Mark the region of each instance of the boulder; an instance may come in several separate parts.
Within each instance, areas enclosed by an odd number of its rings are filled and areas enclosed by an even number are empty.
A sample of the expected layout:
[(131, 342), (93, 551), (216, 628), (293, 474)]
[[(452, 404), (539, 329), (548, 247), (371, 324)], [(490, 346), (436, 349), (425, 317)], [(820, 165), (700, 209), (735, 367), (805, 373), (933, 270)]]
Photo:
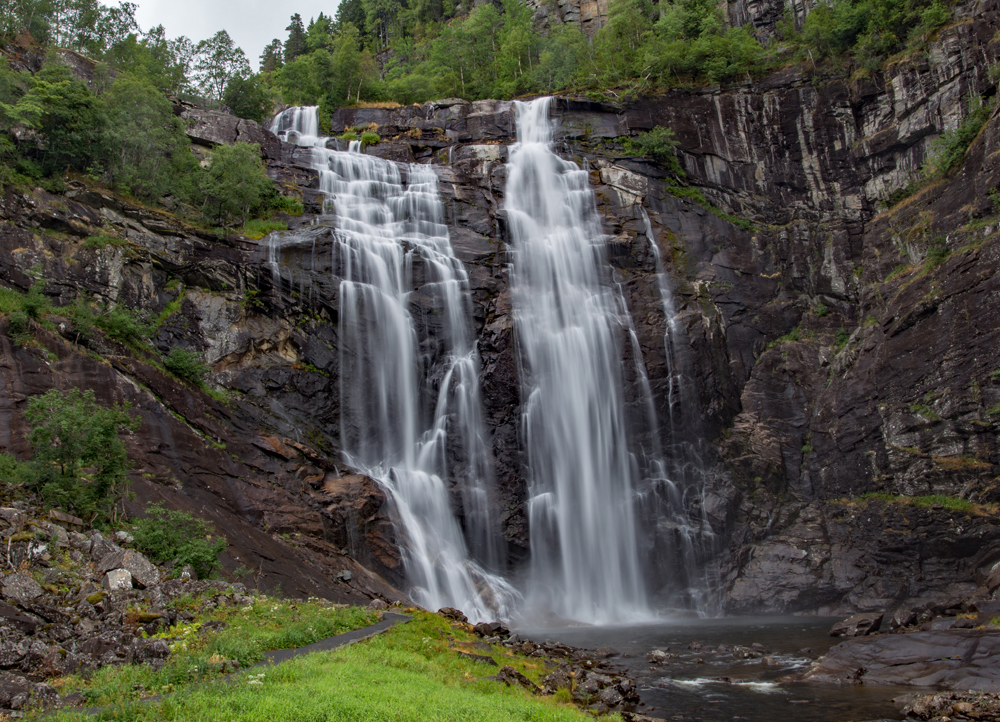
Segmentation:
[(105, 589), (109, 590), (132, 589), (132, 575), (127, 569), (115, 569), (107, 572), (102, 581), (102, 585)]
[(876, 614), (872, 613), (860, 613), (852, 616), (835, 624), (831, 629), (829, 635), (835, 637), (851, 637), (864, 636), (879, 630), (884, 615), (880, 613)]
[(33, 634), (38, 626), (41, 624), (41, 620), (14, 607), (6, 603), (0, 602), (0, 624), (11, 627), (27, 634)]
[(90, 553), (93, 560), (98, 561), (103, 559), (113, 552), (122, 551), (118, 545), (103, 537), (99, 532), (95, 532), (91, 537), (91, 544)]
[(68, 531), (78, 531), (86, 527), (83, 520), (75, 516), (53, 509), (48, 512), (48, 516), (50, 520), (60, 525)]
[(984, 600), (973, 602), (974, 611), (980, 614), (989, 615), (995, 615), (1000, 616), (1000, 601)]
[(496, 680), (504, 682), (508, 686), (513, 686), (517, 685), (536, 693), (542, 690), (524, 675), (512, 667), (508, 666), (503, 666), (495, 677)]
[(612, 686), (604, 689), (599, 695), (599, 700), (608, 707), (616, 707), (624, 701), (624, 697), (617, 688)]
[(459, 610), (449, 607), (443, 607), (438, 610), (437, 614), (446, 618), (461, 622), (468, 622), (466, 615)]
[(16, 509), (4, 507), (0, 509), (0, 518), (7, 523), (10, 527), (4, 535), (9, 536), (22, 530), (27, 519), (26, 515), (22, 512)]
[(909, 608), (901, 607), (893, 612), (889, 622), (889, 626), (890, 630), (894, 630), (909, 626), (913, 624), (917, 621), (918, 613), (914, 610)]
[(157, 585), (160, 581), (160, 574), (157, 568), (139, 552), (128, 550), (119, 550), (108, 554), (101, 558), (97, 565), (98, 571), (105, 572), (114, 569), (125, 569), (129, 571), (136, 586), (143, 589)]
[(2, 593), (4, 598), (17, 604), (22, 605), (29, 604), (40, 597), (43, 593), (42, 587), (33, 579), (29, 575), (17, 573), (4, 577), (2, 585)]
[(389, 609), (389, 605), (384, 600), (376, 598), (371, 601), (367, 606), (368, 610), (379, 611), (383, 611)]
[(134, 542), (134, 537), (129, 533), (125, 531), (117, 531), (115, 534), (115, 541), (119, 544), (126, 545), (130, 544)]
[(946, 689), (973, 690), (1000, 692), (1000, 630), (949, 630), (916, 632), (898, 635), (881, 635), (850, 640), (840, 643), (813, 664), (805, 675), (805, 681), (843, 684), (937, 686)]
[(498, 636), (506, 638), (510, 634), (509, 629), (499, 622), (482, 622), (474, 625), (474, 632), (484, 637), (489, 637)]

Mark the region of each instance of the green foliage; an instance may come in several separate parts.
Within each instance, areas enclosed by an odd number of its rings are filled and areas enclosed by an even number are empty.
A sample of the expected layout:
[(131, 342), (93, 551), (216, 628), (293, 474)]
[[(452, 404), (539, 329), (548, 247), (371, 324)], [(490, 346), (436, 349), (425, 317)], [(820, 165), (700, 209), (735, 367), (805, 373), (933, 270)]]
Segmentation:
[(301, 216), (304, 212), (304, 205), (300, 198), (277, 194), (274, 198), (271, 204), (271, 209), (277, 212), (284, 213), (288, 215), (296, 217)]
[(938, 237), (929, 244), (927, 251), (927, 259), (929, 264), (934, 267), (944, 262), (950, 254), (950, 250), (944, 237)]
[(985, 104), (979, 96), (972, 96), (968, 102), (968, 113), (957, 128), (944, 134), (931, 145), (922, 170), (923, 177), (928, 179), (944, 177), (961, 164), (969, 147), (989, 118), (995, 105), (994, 99)]
[(122, 305), (117, 305), (94, 316), (93, 321), (94, 325), (103, 331), (108, 337), (126, 345), (135, 346), (141, 346), (145, 344), (152, 331), (149, 325), (137, 317), (136, 313)]
[(51, 389), (43, 395), (30, 398), (24, 416), (30, 428), (27, 439), (32, 451), (32, 479), (26, 486), (49, 503), (91, 520), (111, 521), (116, 517), (118, 504), (125, 499), (129, 486), (127, 475), (129, 463), (120, 434), (134, 430), (140, 424), (131, 418), (128, 404), (106, 407), (96, 402), (93, 391)]
[[(137, 700), (152, 693), (166, 693), (221, 677), (227, 670), (220, 662), (235, 660), (244, 669), (261, 660), (266, 652), (311, 644), (322, 639), (374, 623), (375, 614), (359, 607), (343, 608), (324, 602), (302, 602), (260, 597), (249, 607), (221, 606), (190, 624), (181, 623), (159, 635), (168, 641), (172, 652), (160, 670), (148, 665), (107, 666), (86, 677), (72, 677), (65, 680), (69, 689), (82, 692), (90, 704), (111, 705), (120, 713), (119, 705), (128, 700)], [(194, 612), (212, 597), (207, 594), (197, 598), (182, 594), (171, 601), (171, 608)], [(226, 629), (210, 631), (202, 625), (210, 619), (226, 622)], [(180, 719), (201, 719), (203, 715), (183, 715)], [(267, 668), (264, 676), (272, 675), (277, 668)], [(267, 719), (285, 718), (273, 713)], [(237, 678), (239, 684), (245, 685), (245, 679)], [(248, 719), (243, 715), (236, 715), (240, 719)]]
[(213, 530), (208, 523), (183, 511), (165, 509), (158, 504), (147, 507), (145, 517), (133, 520), (132, 532), (138, 549), (157, 562), (173, 562), (176, 574), (185, 565), (192, 566), (200, 578), (206, 578), (219, 564), (219, 555), (228, 547), (225, 538), (213, 536)]
[(200, 170), (194, 157), (189, 151), (189, 144), (181, 120), (174, 115), (172, 105), (162, 93), (148, 81), (134, 76), (124, 75), (118, 78), (103, 97), (107, 110), (108, 122), (105, 137), (107, 152), (105, 178), (110, 185), (142, 199), (155, 200), (169, 193), (189, 197), (193, 191), (192, 179)]
[(222, 100), (231, 81), (241, 78), (247, 78), (251, 73), (249, 64), (243, 50), (236, 46), (227, 31), (221, 29), (212, 38), (199, 42), (195, 51), (193, 68), (201, 90), (209, 97), (216, 100)]
[(242, 233), (247, 236), (254, 239), (260, 239), (272, 232), (277, 231), (288, 230), (288, 224), (282, 221), (278, 221), (251, 219), (246, 222), (242, 229)]
[(164, 359), (163, 364), (166, 369), (177, 377), (200, 386), (208, 372), (208, 367), (202, 360), (200, 354), (175, 346)]
[(84, 246), (88, 248), (103, 249), (109, 245), (120, 246), (127, 246), (128, 242), (120, 238), (102, 234), (88, 236), (84, 241)]
[(252, 75), (248, 77), (236, 77), (229, 81), (223, 93), (222, 99), (224, 103), (235, 115), (261, 123), (270, 116), (274, 104), (266, 86), (260, 75)]
[[(202, 685), (163, 700), (131, 705), (115, 713), (135, 722), (169, 719), (226, 722), (233, 720), (292, 719), (282, 711), (293, 710), (296, 721), (367, 719), (405, 722), (475, 720), (494, 722), (582, 722), (592, 717), (565, 702), (566, 695), (536, 695), (520, 687), (488, 679), (498, 669), (471, 658), (467, 652), (490, 655), (501, 665), (509, 665), (537, 683), (546, 671), (541, 660), (516, 654), (496, 644), (489, 651), (476, 645), (475, 637), (435, 615), (415, 610), (412, 620), (361, 644), (347, 646), (330, 653), (305, 655), (275, 666), (249, 670), (228, 684)], [(234, 610), (224, 618), (230, 627), (206, 638), (179, 628), (170, 633), (187, 641), (185, 650), (178, 645), (161, 672), (153, 672), (150, 665), (107, 666), (96, 672), (90, 682), (75, 682), (70, 689), (86, 684), (89, 704), (118, 703), (165, 690), (168, 669), (183, 686), (193, 679), (219, 675), (218, 666), (210, 663), (209, 646), (218, 659), (236, 658), (243, 667), (264, 653), (258, 649), (286, 647), (316, 639), (310, 629), (329, 628), (326, 618), (340, 618), (341, 631), (371, 623), (372, 615), (360, 609), (313, 608), (312, 604), (261, 600), (250, 611)], [(72, 717), (64, 712), (53, 719), (68, 721)], [(271, 638), (266, 646), (258, 640)]]
[(38, 172), (43, 175), (70, 170), (86, 171), (93, 158), (100, 156), (107, 122), (103, 106), (81, 81), (75, 79), (66, 67), (56, 63), (47, 63), (42, 71), (34, 76), (30, 90), (18, 99), (14, 105), (0, 103), (0, 115), (5, 118), (4, 130), (11, 131), (16, 125), (36, 132), (39, 142), (33, 152), (37, 160)]
[(846, 346), (849, 341), (849, 335), (844, 327), (840, 327), (837, 332), (834, 344), (837, 349), (841, 349)]
[(653, 158), (659, 162), (674, 175), (683, 177), (684, 173), (676, 154), (677, 142), (671, 129), (656, 125), (651, 131), (639, 134), (633, 138), (622, 138), (621, 142), (628, 152)]
[(25, 295), (15, 290), (0, 287), (0, 312), (8, 315), (8, 332), (11, 339), (16, 345), (23, 346), (31, 342), (32, 338), (31, 327), (32, 320), (40, 320), (50, 312), (50, 303), (43, 293), (44, 283), (38, 280)]
[(825, 317), (829, 312), (827, 307), (820, 300), (812, 309), (815, 316), (820, 317)]
[(260, 156), (260, 149), (257, 144), (237, 143), (232, 146), (219, 146), (212, 153), (210, 164), (203, 180), (202, 189), (205, 196), (205, 208), (209, 214), (225, 227), (235, 223), (241, 225), (252, 215), (270, 205), (276, 193), (267, 175)]
[(888, 503), (902, 503), (923, 508), (930, 508), (938, 506), (950, 511), (974, 513), (980, 510), (978, 506), (965, 499), (943, 495), (906, 496), (889, 494), (884, 492), (870, 492), (858, 497), (862, 500), (876, 500)]
[(371, 131), (366, 131), (361, 134), (360, 139), (363, 147), (378, 144), (381, 140), (380, 136), (376, 133)]

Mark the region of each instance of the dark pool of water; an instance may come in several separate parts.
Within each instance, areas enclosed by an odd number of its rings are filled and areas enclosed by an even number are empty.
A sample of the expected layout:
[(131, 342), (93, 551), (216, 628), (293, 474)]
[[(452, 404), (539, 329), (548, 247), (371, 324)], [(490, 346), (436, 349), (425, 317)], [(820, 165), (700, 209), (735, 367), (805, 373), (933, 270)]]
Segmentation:
[[(537, 641), (557, 641), (584, 648), (612, 647), (623, 655), (609, 661), (627, 668), (636, 681), (643, 704), (637, 712), (673, 720), (773, 722), (839, 722), (903, 718), (892, 698), (913, 692), (913, 688), (821, 685), (779, 680), (800, 671), (839, 641), (827, 634), (836, 619), (770, 616), (714, 619), (675, 619), (650, 624), (618, 627), (520, 628), (515, 630), (523, 637)], [(759, 659), (736, 660), (731, 653), (716, 653), (718, 645), (747, 646), (758, 643), (777, 664), (768, 667)], [(668, 650), (680, 657), (657, 667), (648, 663), (644, 655), (652, 649)], [(697, 641), (704, 645), (701, 650), (688, 650), (689, 643)]]

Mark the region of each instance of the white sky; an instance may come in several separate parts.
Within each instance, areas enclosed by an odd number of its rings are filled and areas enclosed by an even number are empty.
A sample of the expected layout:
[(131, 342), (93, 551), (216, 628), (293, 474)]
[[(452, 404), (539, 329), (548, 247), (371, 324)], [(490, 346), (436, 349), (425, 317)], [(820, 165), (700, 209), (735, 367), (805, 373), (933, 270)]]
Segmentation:
[(284, 41), (287, 36), (285, 30), (292, 15), (297, 12), (303, 17), (304, 25), (321, 12), (331, 16), (335, 15), (338, 0), (290, 0), (286, 2), (276, 2), (269, 0), (135, 0), (139, 6), (135, 16), (144, 31), (163, 23), (170, 39), (184, 34), (196, 43), (210, 37), (224, 28), (246, 55), (255, 70), (264, 47), (275, 37)]

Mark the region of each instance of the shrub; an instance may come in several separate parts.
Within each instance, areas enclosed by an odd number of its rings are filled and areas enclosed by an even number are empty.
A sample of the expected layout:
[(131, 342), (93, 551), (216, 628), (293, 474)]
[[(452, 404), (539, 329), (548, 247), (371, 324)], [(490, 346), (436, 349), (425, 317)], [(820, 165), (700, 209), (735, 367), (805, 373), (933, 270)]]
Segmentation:
[(827, 307), (822, 302), (818, 302), (813, 310), (814, 314), (818, 317), (822, 317), (827, 316), (829, 312)]
[(151, 505), (146, 509), (147, 517), (134, 520), (132, 529), (136, 547), (155, 561), (174, 563), (176, 573), (185, 565), (191, 565), (200, 577), (207, 577), (218, 564), (219, 555), (226, 549), (227, 542), (223, 537), (213, 536), (213, 529), (208, 523), (186, 512), (166, 509), (159, 505)]
[(16, 345), (23, 346), (31, 339), (30, 318), (24, 310), (19, 309), (11, 312), (9, 316), (9, 335)]
[(175, 347), (170, 352), (164, 360), (164, 367), (177, 377), (200, 386), (208, 372), (208, 367), (202, 360), (199, 353)]
[(106, 407), (96, 402), (93, 391), (51, 389), (43, 395), (34, 397), (29, 402), (24, 416), (32, 430), (26, 436), (32, 450), (33, 476), (27, 486), (45, 501), (90, 520), (113, 521), (117, 516), (117, 505), (125, 498), (129, 486), (127, 476), (129, 466), (127, 454), (119, 434), (135, 429), (139, 423), (129, 415), (129, 404)]
[(109, 245), (122, 246), (128, 245), (126, 240), (104, 234), (102, 234), (88, 236), (84, 241), (84, 246), (88, 248), (102, 249)]
[(944, 134), (931, 144), (928, 154), (922, 169), (923, 178), (939, 178), (945, 176), (961, 164), (969, 147), (989, 118), (994, 106), (993, 101), (984, 103), (979, 96), (972, 96), (968, 102), (969, 106), (967, 115), (957, 128)]
[(48, 298), (43, 294), (44, 286), (44, 282), (40, 281), (36, 281), (25, 295), (21, 305), (23, 310), (31, 319), (39, 319), (50, 311), (50, 304)]
[(235, 222), (240, 226), (251, 216), (270, 205), (275, 194), (274, 188), (267, 175), (261, 159), (259, 145), (239, 142), (232, 146), (222, 145), (213, 150), (210, 163), (203, 179), (202, 188), (205, 198), (204, 206), (207, 212), (225, 226)]
[(301, 200), (298, 198), (282, 195), (276, 195), (271, 205), (273, 210), (297, 217), (304, 213), (304, 206)]
[(849, 335), (844, 327), (840, 327), (837, 332), (835, 340), (835, 348), (840, 349), (847, 345), (849, 339)]
[(678, 144), (671, 129), (656, 125), (650, 132), (642, 133), (633, 138), (624, 138), (621, 142), (628, 152), (653, 158), (659, 162), (668, 170), (678, 176), (685, 175), (676, 154), (676, 148)]
[(93, 317), (93, 323), (109, 337), (123, 344), (134, 346), (143, 344), (152, 332), (148, 324), (138, 319), (133, 312), (120, 305)]
[(370, 131), (366, 131), (361, 134), (360, 138), (361, 142), (364, 147), (380, 143), (380, 137), (377, 133)]
[(286, 222), (265, 220), (251, 219), (244, 224), (242, 231), (244, 235), (254, 239), (260, 239), (274, 231), (288, 230), (288, 226)]

